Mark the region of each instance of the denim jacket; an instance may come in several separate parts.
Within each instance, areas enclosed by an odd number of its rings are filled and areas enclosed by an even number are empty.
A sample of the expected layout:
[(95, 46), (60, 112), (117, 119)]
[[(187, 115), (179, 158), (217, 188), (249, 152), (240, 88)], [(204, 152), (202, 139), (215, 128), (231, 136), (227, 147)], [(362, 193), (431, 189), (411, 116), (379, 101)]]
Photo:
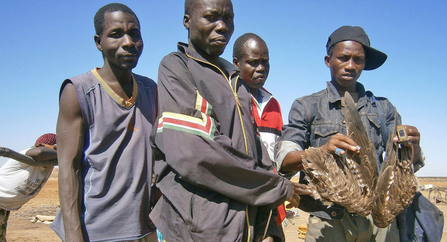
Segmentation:
[[(287, 154), (292, 151), (301, 151), (311, 147), (319, 147), (328, 142), (332, 135), (339, 133), (346, 134), (346, 121), (341, 109), (341, 98), (336, 88), (331, 82), (327, 82), (327, 88), (319, 92), (296, 99), (293, 104), (289, 114), (289, 123), (283, 127), (282, 136), (278, 144), (275, 162), (280, 172), (282, 163)], [(379, 165), (383, 160), (383, 154), (385, 149), (385, 145), (382, 140), (382, 136), (385, 132), (394, 131), (395, 118), (397, 121), (397, 125), (401, 125), (401, 118), (394, 107), (386, 98), (376, 97), (369, 91), (365, 91), (364, 86), (357, 82), (357, 89), (359, 96), (357, 107), (368, 136), (375, 148)], [(320, 217), (328, 219), (341, 219), (343, 215), (343, 211), (344, 207), (337, 205), (328, 208), (318, 201), (309, 196), (301, 196), (300, 209)], [(382, 119), (385, 124), (387, 131), (381, 131), (381, 115), (383, 115)], [(300, 182), (305, 183), (304, 177), (304, 173), (301, 173)], [(381, 105), (384, 113), (379, 115), (379, 110), (378, 105)]]

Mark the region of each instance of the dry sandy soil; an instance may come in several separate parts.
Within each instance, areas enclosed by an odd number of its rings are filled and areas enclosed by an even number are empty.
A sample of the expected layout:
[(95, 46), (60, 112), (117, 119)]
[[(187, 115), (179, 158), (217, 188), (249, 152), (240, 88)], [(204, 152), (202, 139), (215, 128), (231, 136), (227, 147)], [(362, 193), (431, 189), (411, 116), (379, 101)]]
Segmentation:
[[(19, 210), (11, 212), (10, 218), (8, 222), (7, 235), (7, 240), (10, 242), (16, 241), (17, 242), (51, 242), (60, 241), (56, 234), (51, 230), (50, 225), (40, 222), (30, 222), (37, 215), (55, 215), (59, 207), (57, 180), (57, 170), (55, 169), (51, 177), (37, 197), (33, 199), (26, 204)], [(287, 225), (284, 229), (286, 237), (286, 241), (291, 242), (300, 242), (304, 240), (298, 238), (298, 226), (302, 224), (306, 224), (308, 216), (305, 212), (299, 211), (298, 216), (292, 217), (287, 221)], [(431, 184), (437, 187), (447, 188), (447, 177), (445, 178), (419, 178), (420, 185)], [(444, 199), (444, 203), (437, 203), (438, 208), (442, 210), (447, 218), (447, 206)], [(447, 242), (447, 223), (445, 223), (442, 242)], [(422, 193), (427, 197), (428, 193), (424, 190)]]

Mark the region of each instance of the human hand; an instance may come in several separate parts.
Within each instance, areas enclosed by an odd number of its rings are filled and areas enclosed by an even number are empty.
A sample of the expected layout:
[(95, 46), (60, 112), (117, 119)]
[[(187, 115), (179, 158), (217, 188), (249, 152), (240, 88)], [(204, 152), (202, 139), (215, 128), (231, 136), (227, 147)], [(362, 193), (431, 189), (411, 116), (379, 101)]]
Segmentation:
[(273, 237), (269, 236), (266, 237), (266, 238), (261, 241), (264, 242), (274, 242), (274, 241)]
[(413, 163), (417, 162), (418, 159), (420, 155), (420, 145), (419, 147), (420, 141), (420, 134), (417, 128), (413, 126), (407, 125), (402, 125), (405, 129), (406, 134), (408, 138), (409, 139), (404, 140), (400, 140), (398, 136), (393, 137), (393, 142), (398, 142), (405, 146), (406, 146), (412, 149), (413, 153)]
[(289, 204), (285, 207), (289, 208), (294, 207), (298, 207), (300, 202), (300, 196), (298, 195), (310, 195), (311, 193), (309, 187), (309, 186), (303, 184), (297, 183), (292, 182), (294, 188), (291, 195), (288, 199)]
[(320, 147), (322, 149), (327, 151), (332, 154), (336, 154), (340, 156), (346, 154), (346, 150), (350, 150), (356, 153), (359, 153), (361, 148), (362, 147), (358, 146), (356, 142), (347, 136), (340, 133), (336, 133), (338, 134), (333, 135), (328, 142), (324, 145)]
[(262, 235), (258, 235), (255, 240), (257, 242), (274, 242), (274, 240), (272, 236), (270, 235), (265, 235), (267, 236), (263, 239)]

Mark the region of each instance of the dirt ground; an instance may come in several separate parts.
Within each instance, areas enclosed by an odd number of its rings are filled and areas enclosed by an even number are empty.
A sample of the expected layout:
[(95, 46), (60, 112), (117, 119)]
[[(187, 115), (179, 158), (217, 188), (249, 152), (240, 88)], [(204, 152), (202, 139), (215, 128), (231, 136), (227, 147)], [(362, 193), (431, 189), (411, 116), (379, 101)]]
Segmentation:
[[(20, 209), (16, 211), (12, 211), (8, 222), (7, 233), (7, 238), (8, 242), (55, 242), (60, 240), (56, 234), (51, 229), (49, 224), (38, 222), (33, 223), (31, 220), (38, 215), (49, 215), (54, 216), (59, 208), (58, 190), (57, 181), (57, 170), (56, 168), (50, 178), (37, 197), (31, 200)], [(300, 242), (304, 240), (298, 238), (298, 226), (306, 223), (308, 218), (308, 214), (302, 211), (298, 211), (298, 216), (294, 216), (286, 220), (287, 224), (284, 228), (287, 242)], [(442, 178), (419, 178), (420, 185), (431, 184), (435, 187), (447, 188), (447, 177)], [(442, 211), (447, 218), (447, 207), (444, 196), (444, 203), (438, 203), (437, 206)], [(444, 226), (444, 230), (442, 242), (447, 242), (447, 221)], [(428, 197), (428, 191), (422, 191), (424, 196)], [(446, 195), (443, 191), (443, 196)]]

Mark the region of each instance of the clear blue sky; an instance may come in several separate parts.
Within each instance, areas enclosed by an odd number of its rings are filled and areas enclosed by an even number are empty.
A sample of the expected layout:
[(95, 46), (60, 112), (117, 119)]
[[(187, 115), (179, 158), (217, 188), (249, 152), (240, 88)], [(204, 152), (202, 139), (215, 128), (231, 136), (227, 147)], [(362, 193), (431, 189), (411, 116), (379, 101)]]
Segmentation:
[[(386, 96), (398, 109), (404, 122), (418, 127), (422, 137), (421, 145), (426, 155), (426, 167), (418, 172), (418, 176), (447, 176), (446, 144), (447, 132), (444, 124), (447, 119), (447, 97), (441, 93), (447, 90), (447, 63), (446, 58), (447, 22), (445, 16), (447, 1), (418, 1), (414, 0), (382, 1), (318, 1), (308, 1), (234, 0), (235, 31), (223, 57), (231, 61), (232, 46), (236, 38), (246, 32), (253, 32), (263, 37), (269, 46), (271, 68), (266, 88), (272, 92), (280, 102), (285, 120), (294, 99), (323, 89), (330, 79), (329, 70), (324, 64), (325, 46), (328, 36), (337, 28), (343, 25), (361, 25), (370, 37), (372, 46), (388, 54), (388, 59), (382, 67), (373, 71), (364, 71), (359, 81), (378, 96)], [(102, 66), (102, 58), (93, 41), (94, 30), (93, 17), (98, 8), (110, 2), (104, 1), (0, 1), (0, 42), (2, 49), (0, 56), (0, 101), (2, 105), (0, 119), (0, 145), (19, 151), (31, 146), (42, 133), (55, 132), (58, 109), (58, 95), (61, 82), (65, 79)], [(176, 50), (177, 41), (187, 41), (187, 32), (182, 25), (183, 1), (177, 0), (166, 1), (155, 0), (151, 1), (122, 1), (135, 11), (140, 20), (145, 47), (135, 72), (156, 80), (159, 61), (167, 54)], [(7, 160), (0, 157), (0, 164)]]

